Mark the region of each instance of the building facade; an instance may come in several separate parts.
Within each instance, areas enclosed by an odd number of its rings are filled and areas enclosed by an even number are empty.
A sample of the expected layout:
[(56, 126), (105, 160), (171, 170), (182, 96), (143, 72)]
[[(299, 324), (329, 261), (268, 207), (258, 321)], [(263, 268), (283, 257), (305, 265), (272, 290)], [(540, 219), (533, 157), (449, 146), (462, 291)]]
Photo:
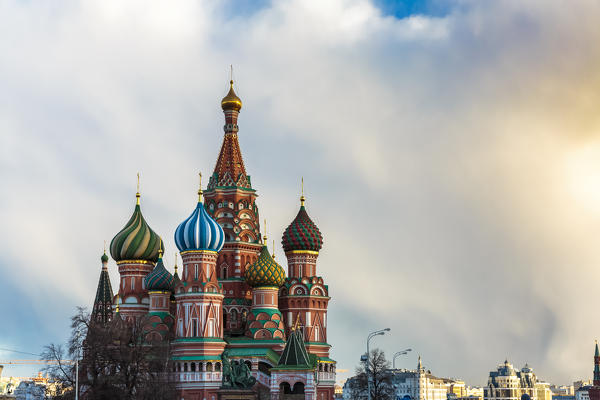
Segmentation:
[(527, 364), (520, 370), (516, 370), (506, 359), (504, 363), (499, 365), (496, 371), (491, 371), (489, 377), (487, 385), (484, 388), (484, 400), (552, 400), (552, 393), (548, 383), (539, 381), (531, 368)]
[[(391, 375), (391, 383), (393, 386), (396, 400), (447, 400), (451, 397), (455, 399), (459, 398), (468, 397), (469, 390), (465, 386), (463, 381), (446, 378), (437, 377), (423, 367), (421, 357), (419, 357), (418, 362), (417, 369), (413, 370), (405, 369), (391, 369), (387, 372)], [(356, 377), (352, 377), (345, 382), (343, 390), (343, 398), (346, 400), (356, 400), (356, 391), (354, 386), (357, 382)], [(366, 392), (364, 392), (364, 398), (367, 399)]]
[[(324, 280), (317, 272), (317, 261), (323, 242), (321, 233), (306, 211), (304, 194), (300, 199), (300, 208), (296, 217), (283, 233), (282, 243), (287, 259), (287, 271), (275, 261), (266, 246), (266, 235), (261, 235), (257, 202), (258, 195), (245, 168), (238, 139), (238, 118), (243, 103), (235, 93), (231, 80), (229, 91), (221, 103), (225, 121), (223, 141), (214, 170), (204, 192), (201, 183), (194, 211), (174, 230), (175, 242), (183, 261), (181, 272), (169, 273), (162, 257), (164, 246), (161, 237), (151, 229), (141, 211), (139, 188), (133, 214), (123, 229), (116, 234), (110, 245), (110, 254), (117, 263), (120, 279), (117, 295), (113, 294), (107, 270), (108, 255), (102, 255), (102, 268), (92, 316), (96, 322), (109, 323), (118, 312), (118, 319), (130, 323), (141, 320), (149, 321), (151, 327), (146, 336), (147, 341), (171, 341), (173, 372), (180, 400), (217, 400), (222, 383), (223, 358), (246, 363), (257, 382), (254, 389), (269, 390), (272, 399), (301, 398), (316, 400), (330, 400), (334, 398), (335, 371), (336, 363), (329, 356), (330, 345), (327, 338), (327, 314), (329, 289)], [(300, 360), (285, 355), (291, 345), (295, 354), (304, 352)]]

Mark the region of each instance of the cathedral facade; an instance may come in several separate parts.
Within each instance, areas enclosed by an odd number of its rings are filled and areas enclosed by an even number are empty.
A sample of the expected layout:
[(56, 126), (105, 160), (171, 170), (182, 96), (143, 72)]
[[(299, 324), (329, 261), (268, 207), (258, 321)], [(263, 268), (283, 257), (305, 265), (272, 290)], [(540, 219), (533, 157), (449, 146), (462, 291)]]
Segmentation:
[(265, 237), (261, 235), (256, 191), (246, 170), (238, 140), (238, 117), (243, 103), (235, 93), (232, 80), (229, 91), (221, 103), (225, 121), (223, 141), (214, 170), (204, 191), (200, 185), (197, 203), (189, 216), (180, 223), (174, 233), (175, 242), (183, 261), (180, 274), (176, 264), (174, 274), (168, 271), (162, 257), (164, 249), (161, 237), (151, 229), (141, 211), (139, 190), (133, 214), (123, 229), (116, 234), (110, 244), (110, 254), (117, 264), (120, 277), (118, 294), (113, 296), (108, 271), (108, 255), (102, 255), (102, 268), (92, 315), (98, 321), (106, 322), (116, 317), (131, 323), (144, 319), (151, 327), (146, 336), (147, 342), (169, 341), (172, 349), (173, 376), (178, 392), (178, 400), (217, 400), (227, 379), (223, 379), (232, 363), (243, 364), (253, 382), (252, 390), (269, 391), (271, 399), (298, 399), (333, 400), (336, 362), (329, 358), (330, 345), (327, 338), (328, 287), (317, 271), (317, 261), (323, 242), (321, 233), (306, 211), (304, 195), (300, 199), (300, 208), (296, 217), (283, 232), (282, 244), (287, 260), (287, 273), (268, 251)]

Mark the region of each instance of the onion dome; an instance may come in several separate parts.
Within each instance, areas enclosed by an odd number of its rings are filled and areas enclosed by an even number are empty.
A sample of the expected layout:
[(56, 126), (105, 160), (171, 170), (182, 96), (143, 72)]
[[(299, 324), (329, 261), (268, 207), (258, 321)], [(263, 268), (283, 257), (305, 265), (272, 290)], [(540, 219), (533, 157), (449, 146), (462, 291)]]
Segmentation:
[(297, 215), (290, 225), (285, 229), (282, 239), (282, 245), (285, 252), (300, 250), (316, 251), (317, 252), (322, 248), (323, 240), (321, 233), (317, 226), (311, 219), (307, 213), (304, 204), (305, 199), (303, 195), (301, 197), (301, 206)]
[(163, 262), (162, 255), (162, 251), (159, 251), (159, 257), (157, 263), (155, 267), (149, 274), (145, 276), (144, 281), (147, 291), (170, 291), (173, 289), (174, 277), (166, 269)]
[(225, 239), (225, 235), (223, 230), (219, 224), (208, 214), (203, 205), (202, 200), (202, 191), (201, 186), (198, 192), (199, 198), (197, 206), (190, 216), (178, 226), (175, 232), (175, 243), (180, 251), (199, 250), (208, 250), (217, 252), (222, 249)]
[(101, 257), (101, 262), (103, 263), (107, 263), (108, 261), (109, 260), (107, 254), (106, 256), (106, 252), (105, 251)]
[(272, 257), (269, 253), (267, 246), (263, 246), (260, 254), (257, 260), (246, 269), (245, 276), (246, 281), (251, 287), (270, 286), (280, 287), (285, 282), (285, 274), (284, 270)]
[(158, 261), (159, 249), (164, 250), (161, 238), (149, 226), (145, 220), (141, 212), (139, 200), (140, 194), (136, 193), (137, 202), (132, 216), (125, 226), (112, 240), (110, 246), (110, 252), (114, 260), (118, 262), (125, 260), (141, 260), (154, 262)]
[(222, 99), (221, 104), (223, 111), (229, 110), (240, 111), (242, 107), (242, 102), (240, 98), (236, 94), (233, 88), (233, 79), (230, 82), (230, 89), (227, 95)]

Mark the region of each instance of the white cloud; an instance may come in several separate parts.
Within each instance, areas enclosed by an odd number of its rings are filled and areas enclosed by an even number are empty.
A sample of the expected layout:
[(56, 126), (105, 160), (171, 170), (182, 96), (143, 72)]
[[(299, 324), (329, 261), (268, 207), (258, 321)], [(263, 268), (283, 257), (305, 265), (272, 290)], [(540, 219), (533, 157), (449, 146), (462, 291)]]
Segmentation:
[[(282, 0), (248, 15), (228, 15), (220, 5), (186, 1), (166, 6), (161, 2), (75, 2), (48, 5), (7, 1), (0, 3), (0, 176), (4, 189), (0, 208), (3, 277), (18, 291), (26, 294), (45, 324), (67, 317), (72, 306), (92, 302), (103, 244), (123, 226), (132, 211), (136, 171), (142, 171), (143, 211), (151, 226), (167, 240), (167, 254), (173, 252), (172, 232), (193, 207), (197, 171), (211, 172), (220, 145), (222, 116), (217, 103), (226, 90), (227, 66), (233, 62), (238, 94), (243, 98), (240, 139), (247, 168), (260, 195), (261, 213), (270, 220), (270, 236), (277, 238), (296, 212), (299, 175), (306, 176), (309, 210), (326, 236), (320, 266), (334, 296), (330, 318), (330, 338), (340, 367), (352, 370), (367, 331), (390, 324), (394, 333), (380, 342), (389, 353), (412, 346), (436, 374), (464, 377), (474, 384), (484, 384), (488, 371), (507, 356), (517, 363), (530, 362), (542, 377), (560, 383), (589, 376), (592, 341), (600, 327), (594, 318), (600, 222), (596, 198), (599, 88), (599, 5), (589, 2), (546, 1), (464, 2), (445, 17), (414, 16), (400, 20), (383, 14), (368, 1), (336, 1), (313, 3)], [(27, 324), (25, 305), (14, 324)], [(113, 264), (113, 287), (119, 281)]]

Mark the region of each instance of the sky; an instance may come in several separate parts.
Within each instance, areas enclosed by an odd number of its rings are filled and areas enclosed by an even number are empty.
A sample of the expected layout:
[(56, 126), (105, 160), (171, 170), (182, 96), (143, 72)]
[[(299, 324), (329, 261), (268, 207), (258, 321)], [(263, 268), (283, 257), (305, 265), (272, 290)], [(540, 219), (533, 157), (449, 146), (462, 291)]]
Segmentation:
[[(588, 0), (539, 0), (387, 2), (378, 0), (285, 1), (85, 1), (44, 2), (0, 0), (0, 311), (0, 347), (38, 354), (46, 343), (64, 341), (75, 306), (92, 306), (100, 270), (103, 246), (125, 225), (135, 205), (136, 173), (141, 173), (142, 210), (150, 226), (164, 238), (169, 269), (175, 256), (174, 229), (195, 208), (198, 172), (211, 174), (221, 144), (223, 119), (219, 103), (228, 90), (229, 67), (232, 63), (236, 91), (244, 103), (239, 119), (241, 148), (271, 238), (279, 238), (299, 208), (300, 177), (304, 177), (307, 209), (325, 237), (317, 268), (330, 287), (328, 337), (342, 380), (356, 368), (369, 331), (390, 327), (391, 332), (370, 342), (390, 355), (409, 347), (414, 351), (397, 359), (398, 367), (415, 368), (419, 354), (434, 375), (464, 379), (470, 385), (485, 385), (489, 372), (506, 358), (520, 368), (528, 362), (541, 379), (559, 384), (592, 377), (594, 340), (600, 337), (598, 286), (600, 271), (600, 2)], [(29, 374), (32, 367), (9, 367), (3, 375)], [(0, 350), (0, 360), (34, 357)], [(114, 289), (119, 283), (115, 262), (108, 263)], [(278, 240), (275, 250), (280, 261), (285, 258)]]

